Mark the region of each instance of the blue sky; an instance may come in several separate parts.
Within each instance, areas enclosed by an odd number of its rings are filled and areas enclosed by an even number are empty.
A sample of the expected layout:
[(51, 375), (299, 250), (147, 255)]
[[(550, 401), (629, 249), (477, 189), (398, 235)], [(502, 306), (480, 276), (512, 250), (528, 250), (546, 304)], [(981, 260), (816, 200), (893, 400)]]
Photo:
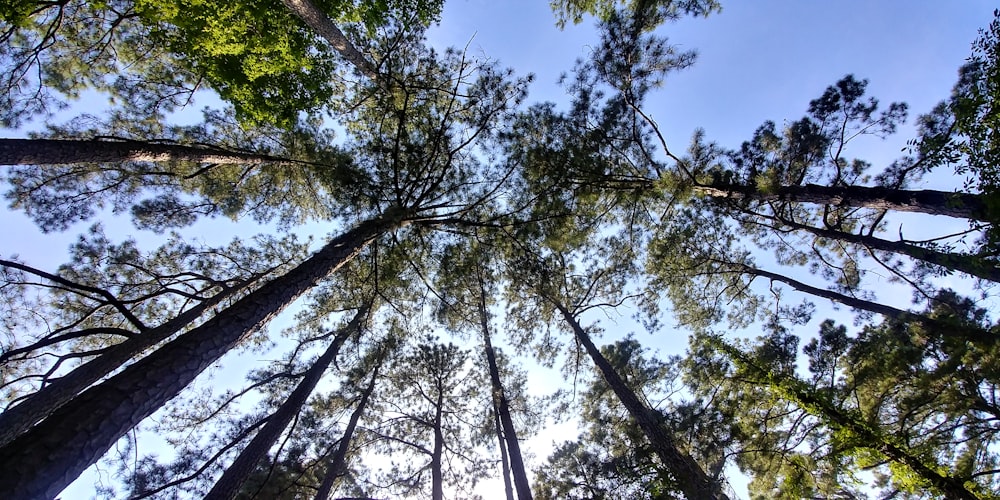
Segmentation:
[[(990, 22), (994, 3), (978, 0), (955, 2), (917, 1), (846, 1), (757, 0), (723, 2), (723, 12), (706, 18), (684, 18), (659, 30), (682, 49), (695, 49), (700, 55), (694, 67), (672, 75), (648, 107), (673, 143), (686, 144), (695, 127), (705, 128), (710, 138), (732, 147), (747, 139), (764, 120), (798, 119), (803, 114), (808, 102), (844, 75), (851, 73), (870, 80), (869, 92), (885, 102), (900, 100), (910, 103), (912, 112), (923, 112), (947, 96), (978, 29)], [(590, 21), (558, 31), (546, 2), (470, 0), (447, 1), (442, 22), (430, 35), (435, 47), (469, 45), (470, 53), (487, 55), (520, 72), (537, 75), (529, 100), (561, 100), (561, 92), (554, 84), (561, 73), (570, 70), (575, 59), (584, 56), (594, 39)]]
[[(947, 96), (978, 29), (990, 23), (995, 4), (982, 0), (944, 1), (871, 1), (746, 0), (723, 2), (723, 12), (704, 19), (686, 18), (660, 29), (676, 44), (699, 52), (699, 59), (693, 67), (671, 76), (646, 107), (659, 123), (673, 148), (681, 151), (696, 128), (705, 128), (708, 139), (736, 148), (765, 120), (794, 120), (802, 116), (810, 100), (820, 95), (824, 88), (848, 73), (870, 80), (869, 92), (883, 102), (904, 101), (910, 104), (911, 117), (925, 111)], [(555, 83), (561, 73), (571, 69), (576, 58), (584, 56), (595, 41), (590, 21), (558, 31), (546, 1), (448, 0), (440, 25), (430, 32), (434, 47), (467, 46), (473, 55), (486, 55), (519, 72), (536, 74), (528, 101), (563, 100), (564, 96)], [(62, 234), (40, 235), (23, 217), (3, 209), (0, 213), (0, 231), (7, 235), (0, 245), (0, 255), (18, 254), (29, 263), (50, 271), (65, 259), (65, 247), (85, 225)], [(895, 138), (884, 143), (871, 143), (853, 153), (878, 165), (894, 160), (906, 139), (912, 137), (912, 128), (904, 128)], [(221, 244), (232, 237), (213, 228), (211, 235), (204, 225), (184, 232)], [(531, 445), (537, 460), (544, 460), (553, 432)], [(91, 482), (84, 482), (78, 491), (92, 492)], [(932, 179), (936, 183), (958, 182), (944, 177)], [(229, 224), (233, 235), (246, 229)], [(84, 103), (84, 107), (98, 107), (101, 103)], [(683, 342), (666, 347), (683, 349)], [(5, 136), (20, 135), (13, 131), (4, 131)], [(130, 233), (125, 225), (115, 231)], [(954, 186), (926, 185), (937, 188)]]

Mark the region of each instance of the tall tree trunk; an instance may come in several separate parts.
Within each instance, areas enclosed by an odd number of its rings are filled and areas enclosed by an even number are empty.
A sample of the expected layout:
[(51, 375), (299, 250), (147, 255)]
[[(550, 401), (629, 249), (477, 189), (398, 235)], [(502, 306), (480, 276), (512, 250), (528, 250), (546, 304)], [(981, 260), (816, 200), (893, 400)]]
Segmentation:
[(568, 309), (556, 300), (549, 298), (573, 330), (576, 337), (601, 372), (605, 380), (643, 432), (664, 467), (671, 471), (681, 490), (690, 499), (705, 499), (728, 500), (717, 481), (709, 477), (695, 460), (687, 453), (679, 449), (669, 432), (663, 425), (661, 417), (653, 410), (644, 405), (594, 344), (587, 333)]
[(353, 412), (335, 453), (331, 459), (319, 489), (314, 500), (328, 500), (336, 480), (346, 472), (346, 461), (348, 450), (358, 423), (374, 390), (381, 365), (381, 359), (374, 369), (370, 381)]
[(97, 381), (105, 377), (138, 355), (144, 350), (172, 336), (197, 319), (205, 312), (248, 286), (252, 281), (245, 281), (239, 285), (218, 293), (160, 326), (141, 333), (109, 348), (103, 353), (40, 389), (25, 400), (0, 414), (0, 447), (5, 446), (36, 423), (42, 420)]
[(432, 500), (443, 500), (443, 459), (444, 439), (442, 427), (443, 417), (443, 405), (444, 393), (442, 385), (438, 380), (437, 387), (438, 391), (434, 423), (434, 441), (431, 459), (432, 487)]
[(712, 343), (729, 355), (737, 364), (754, 372), (763, 379), (763, 383), (777, 389), (781, 394), (799, 405), (805, 410), (825, 421), (833, 428), (848, 430), (859, 438), (857, 442), (866, 443), (866, 446), (881, 453), (891, 460), (904, 465), (950, 499), (975, 500), (982, 498), (967, 489), (961, 479), (939, 473), (934, 467), (926, 464), (903, 445), (893, 442), (892, 436), (886, 436), (879, 432), (867, 421), (840, 409), (798, 380), (785, 375), (775, 374), (757, 365), (739, 350), (720, 339)]
[(993, 344), (1000, 340), (1000, 336), (979, 328), (945, 322), (924, 315), (861, 299), (805, 284), (789, 277), (743, 264), (738, 264), (739, 269), (749, 275), (758, 276), (783, 283), (796, 290), (843, 304), (850, 307), (875, 313), (904, 322), (913, 322), (918, 323), (945, 336), (951, 336), (978, 343), (988, 345)]
[(706, 196), (736, 200), (750, 200), (763, 202), (774, 201), (781, 201), (870, 208), (874, 209), (931, 214), (986, 222), (986, 204), (981, 195), (975, 194), (929, 190), (904, 190), (881, 187), (851, 186), (826, 186), (814, 184), (799, 186), (780, 186), (766, 191), (762, 191), (753, 186), (721, 184), (719, 185), (697, 185), (692, 188), (694, 192)]
[(376, 80), (378, 76), (377, 69), (343, 34), (328, 15), (320, 10), (309, 0), (282, 0), (283, 4), (296, 16), (304, 22), (318, 34), (328, 41), (334, 49), (338, 52), (360, 72), (372, 80)]
[(359, 309), (351, 321), (337, 332), (334, 339), (326, 350), (306, 372), (302, 379), (289, 396), (269, 418), (263, 427), (216, 482), (204, 499), (208, 500), (226, 500), (235, 498), (246, 481), (295, 416), (299, 413), (325, 372), (336, 357), (341, 347), (348, 338), (360, 331), (363, 322), (371, 308), (371, 302)]
[(506, 448), (510, 453), (510, 461), (515, 486), (519, 500), (532, 500), (532, 495), (517, 437), (510, 413), (509, 404), (500, 377), (495, 354), (491, 341), (489, 318), (484, 296), (485, 290), (480, 277), (479, 313), (484, 345), (491, 381), (494, 406), (498, 414), (503, 430), (503, 436), (507, 444)]
[(835, 240), (861, 245), (872, 249), (885, 251), (899, 254), (952, 270), (962, 272), (971, 276), (995, 282), (1000, 282), (1000, 268), (973, 256), (939, 251), (899, 241), (891, 241), (869, 236), (821, 228), (777, 218), (777, 222), (792, 228), (805, 231), (820, 237)]
[(0, 165), (45, 165), (136, 161), (151, 162), (183, 161), (202, 163), (229, 164), (292, 164), (297, 162), (266, 155), (228, 151), (223, 149), (131, 140), (100, 140), (26, 139), (0, 139)]
[(401, 224), (401, 217), (372, 219), (334, 239), (314, 255), (286, 274), (264, 285), (200, 326), (180, 336), (111, 378), (79, 395), (36, 426), (0, 450), (0, 497), (11, 499), (51, 498), (62, 490), (85, 469), (96, 461), (122, 436), (180, 392), (204, 370), (255, 330), (263, 326), (320, 279), (337, 270), (381, 234)]
[(495, 433), (498, 441), (498, 446), (501, 456), (501, 464), (504, 484), (505, 498), (508, 500), (514, 500), (514, 494), (510, 476), (511, 474), (507, 449), (498, 411), (495, 401), (493, 411)]

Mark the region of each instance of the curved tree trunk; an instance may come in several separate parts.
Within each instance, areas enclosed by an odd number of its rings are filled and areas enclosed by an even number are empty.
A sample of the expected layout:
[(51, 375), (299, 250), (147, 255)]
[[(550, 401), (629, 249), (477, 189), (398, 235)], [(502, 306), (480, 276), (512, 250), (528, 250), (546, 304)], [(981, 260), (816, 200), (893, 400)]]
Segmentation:
[(364, 75), (373, 80), (377, 79), (378, 73), (375, 67), (343, 34), (326, 13), (317, 8), (310, 0), (282, 0), (282, 2), (290, 11), (331, 44), (331, 46)]
[(352, 335), (359, 332), (363, 321), (367, 316), (371, 306), (370, 302), (360, 309), (349, 323), (337, 332), (334, 339), (326, 350), (306, 372), (300, 382), (288, 397), (268, 419), (264, 426), (228, 467), (204, 498), (208, 500), (226, 500), (235, 498), (247, 479), (287, 427), (292, 420), (300, 411), (346, 340)]
[(23, 401), (0, 414), (0, 447), (4, 446), (38, 422), (42, 420), (94, 383), (110, 374), (143, 351), (172, 336), (194, 321), (205, 312), (248, 286), (252, 282), (248, 281), (218, 293), (160, 326), (141, 333), (109, 348), (103, 353), (42, 388)]
[(243, 298), (202, 325), (180, 336), (109, 379), (79, 395), (36, 426), (0, 450), (0, 497), (14, 500), (50, 498), (59, 493), (85, 469), (99, 459), (117, 440), (186, 387), (205, 369), (258, 328), (263, 326), (319, 280), (340, 268), (378, 236), (401, 224), (401, 218), (392, 217), (370, 220), (332, 240), (317, 253), (292, 270)]
[(328, 500), (337, 479), (343, 475), (346, 470), (346, 459), (352, 438), (360, 418), (364, 412), (368, 401), (375, 388), (379, 370), (381, 366), (381, 362), (374, 369), (370, 381), (363, 393), (361, 398), (353, 412), (335, 453), (331, 459), (319, 489), (314, 500)]
[(904, 212), (924, 213), (986, 222), (986, 205), (981, 195), (975, 194), (929, 190), (903, 190), (881, 187), (851, 186), (839, 186), (833, 187), (814, 184), (799, 186), (782, 186), (763, 192), (752, 186), (723, 184), (719, 185), (699, 185), (691, 187), (694, 192), (706, 196), (736, 200), (771, 201), (781, 201), (857, 207)]
[(671, 471), (679, 487), (689, 499), (728, 500), (717, 481), (710, 478), (696, 461), (688, 454), (678, 448), (673, 438), (663, 425), (660, 416), (642, 403), (596, 346), (574, 316), (565, 306), (550, 298), (554, 306), (558, 309), (573, 331), (577, 339), (583, 346), (607, 382), (644, 434), (664, 467)]
[(978, 343), (990, 345), (997, 342), (1000, 337), (985, 330), (978, 328), (944, 322), (924, 315), (861, 299), (805, 284), (783, 275), (741, 264), (736, 264), (741, 271), (753, 276), (757, 276), (784, 283), (796, 290), (846, 305), (850, 307), (875, 313), (904, 322), (915, 322), (939, 332), (945, 336), (951, 336)]
[(0, 139), (0, 165), (48, 165), (82, 163), (97, 163), (135, 161), (152, 162), (184, 161), (189, 162), (223, 164), (294, 164), (294, 161), (265, 155), (228, 151), (223, 149), (131, 140), (103, 140), (27, 139)]

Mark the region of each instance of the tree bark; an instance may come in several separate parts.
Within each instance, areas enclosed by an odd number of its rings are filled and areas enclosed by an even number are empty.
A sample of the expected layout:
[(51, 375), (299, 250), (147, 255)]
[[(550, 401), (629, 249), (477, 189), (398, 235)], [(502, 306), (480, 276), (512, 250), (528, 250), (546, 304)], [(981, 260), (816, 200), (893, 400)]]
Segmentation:
[(442, 429), (443, 421), (443, 404), (444, 394), (443, 385), (439, 379), (437, 383), (437, 400), (434, 423), (434, 443), (431, 458), (432, 488), (432, 500), (443, 500), (443, 460), (444, 438)]
[(492, 388), (494, 407), (498, 415), (503, 431), (502, 435), (506, 443), (506, 448), (509, 452), (510, 463), (513, 474), (514, 483), (519, 500), (532, 500), (532, 495), (529, 481), (527, 477), (519, 444), (511, 416), (508, 401), (500, 377), (495, 354), (491, 341), (490, 330), (482, 282), (480, 280), (479, 307), (479, 312), (485, 352), (488, 364)]
[(861, 299), (805, 284), (789, 277), (743, 264), (738, 264), (739, 269), (752, 276), (758, 276), (783, 283), (799, 291), (846, 305), (850, 307), (875, 313), (903, 322), (916, 322), (945, 336), (953, 336), (977, 343), (989, 345), (997, 342), (1000, 337), (983, 329), (947, 323), (930, 317), (890, 306)]
[(759, 190), (753, 186), (721, 184), (722, 185), (697, 185), (692, 188), (694, 192), (706, 196), (736, 200), (750, 200), (762, 202), (781, 201), (868, 208), (882, 210), (931, 214), (987, 222), (986, 205), (981, 195), (975, 194), (929, 190), (903, 190), (881, 187), (851, 186), (826, 186), (814, 184), (799, 186), (781, 186), (765, 192)]
[(653, 410), (644, 405), (594, 344), (587, 333), (568, 309), (560, 303), (550, 298), (549, 299), (560, 312), (572, 329), (577, 339), (583, 346), (611, 388), (647, 438), (663, 465), (671, 471), (679, 487), (688, 499), (698, 499), (728, 500), (728, 496), (724, 494), (718, 482), (709, 477), (695, 460), (685, 452), (679, 449), (670, 433), (664, 428), (660, 416)]
[(364, 412), (368, 401), (375, 388), (379, 370), (382, 365), (378, 364), (374, 369), (369, 383), (364, 391), (360, 400), (353, 412), (336, 451), (329, 464), (320, 487), (314, 500), (328, 500), (337, 479), (343, 475), (346, 470), (346, 459), (350, 444), (360, 418)]
[(97, 163), (135, 161), (152, 162), (185, 161), (189, 162), (223, 164), (295, 164), (290, 160), (264, 155), (227, 151), (222, 149), (130, 140), (100, 140), (26, 139), (0, 139), (0, 165), (49, 165), (83, 163)]
[(513, 487), (511, 481), (511, 474), (507, 449), (501, 424), (498, 410), (495, 405), (493, 413), (495, 431), (498, 442), (498, 446), (501, 456), (501, 468), (503, 476), (505, 497), (508, 500), (514, 500), (514, 496)]
[(971, 276), (995, 282), (1000, 282), (1000, 268), (983, 261), (972, 256), (938, 251), (900, 241), (891, 241), (869, 236), (821, 228), (789, 221), (778, 218), (779, 223), (798, 230), (802, 230), (823, 238), (857, 244), (873, 249), (885, 251), (903, 255), (948, 269), (965, 273)]
[(338, 52), (360, 72), (372, 80), (378, 79), (378, 73), (376, 68), (343, 34), (326, 13), (317, 8), (310, 0), (282, 0), (283, 4), (296, 16), (304, 22), (318, 34), (328, 41), (334, 49)]
[(383, 233), (401, 225), (402, 217), (372, 219), (332, 240), (322, 249), (290, 272), (264, 285), (200, 326), (180, 336), (102, 383), (87, 390), (30, 430), (0, 450), (0, 497), (11, 499), (51, 498), (60, 492), (85, 469), (96, 461), (122, 436), (180, 392), (204, 370), (255, 330), (263, 326), (320, 279), (337, 270), (361, 251), (363, 247)]
[(248, 281), (237, 286), (218, 293), (160, 326), (141, 333), (109, 348), (105, 352), (45, 386), (23, 401), (0, 414), (0, 447), (5, 446), (36, 423), (42, 420), (83, 391), (92, 384), (105, 377), (145, 350), (172, 336), (194, 321), (204, 313), (249, 285)]
[(371, 307), (370, 303), (359, 309), (351, 321), (337, 332), (334, 339), (326, 350), (306, 372), (302, 379), (289, 396), (269, 418), (264, 426), (225, 471), (205, 497), (205, 500), (227, 500), (235, 498), (249, 477), (295, 416), (305, 404), (329, 366), (338, 354), (341, 347), (348, 338), (359, 331)]

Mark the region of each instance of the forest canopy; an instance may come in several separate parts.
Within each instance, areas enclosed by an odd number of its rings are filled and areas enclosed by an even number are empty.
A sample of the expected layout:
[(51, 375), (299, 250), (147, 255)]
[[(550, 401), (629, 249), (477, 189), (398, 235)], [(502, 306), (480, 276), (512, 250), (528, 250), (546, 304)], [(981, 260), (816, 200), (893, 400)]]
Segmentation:
[[(1000, 10), (983, 19), (963, 43), (965, 62), (936, 70), (956, 77), (926, 110), (874, 94), (885, 87), (856, 70), (837, 75), (800, 102), (781, 104), (799, 114), (762, 117), (736, 141), (716, 136), (697, 116), (673, 116), (659, 99), (699, 66), (699, 50), (674, 34), (730, 14), (715, 0), (552, 1), (544, 19), (556, 38), (587, 34), (585, 49), (571, 55), (535, 46), (563, 71), (557, 97), (538, 99), (531, 67), (510, 67), (472, 43), (451, 48), (438, 42), (454, 20), (441, 0), (220, 2), (156, 0), (15, 0), (0, 7), (0, 178), (10, 214), (30, 221), (32, 236), (72, 239), (63, 264), (0, 244), (0, 497), (31, 500), (84, 491), (101, 498), (713, 498), (996, 498), (1000, 487), (1000, 344), (996, 288), (1000, 275), (997, 103), (1000, 96)], [(678, 99), (730, 102), (705, 82), (701, 90)], [(212, 105), (192, 114), (195, 101)]]

